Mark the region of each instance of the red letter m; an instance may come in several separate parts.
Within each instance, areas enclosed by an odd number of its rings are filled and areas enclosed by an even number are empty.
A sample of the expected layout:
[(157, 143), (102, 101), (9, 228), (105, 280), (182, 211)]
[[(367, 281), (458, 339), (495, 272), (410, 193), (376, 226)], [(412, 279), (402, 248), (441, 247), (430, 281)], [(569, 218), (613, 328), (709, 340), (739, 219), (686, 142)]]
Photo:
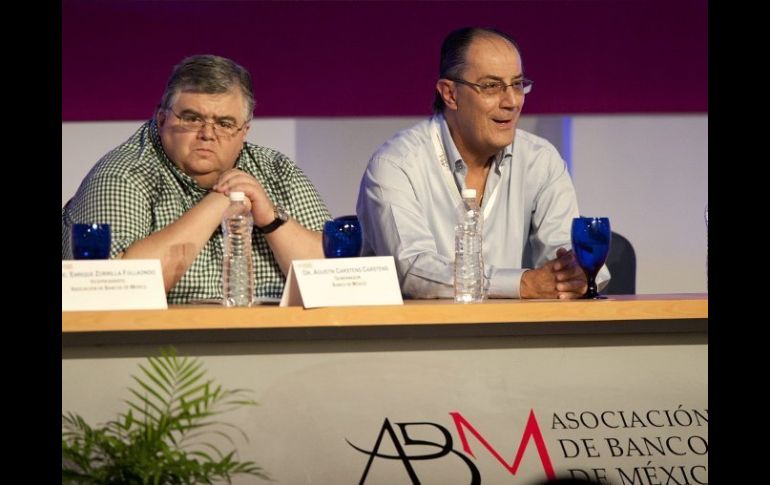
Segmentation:
[(464, 452), (475, 458), (475, 456), (470, 447), (464, 430), (467, 429), (514, 477), (519, 466), (528, 442), (532, 438), (535, 443), (543, 468), (548, 479), (554, 479), (556, 478), (552, 464), (541, 432), (532, 408), (520, 443), (514, 460), (512, 465), (508, 465), (502, 457), (464, 417), (458, 412), (449, 412), (453, 419), (462, 443)]

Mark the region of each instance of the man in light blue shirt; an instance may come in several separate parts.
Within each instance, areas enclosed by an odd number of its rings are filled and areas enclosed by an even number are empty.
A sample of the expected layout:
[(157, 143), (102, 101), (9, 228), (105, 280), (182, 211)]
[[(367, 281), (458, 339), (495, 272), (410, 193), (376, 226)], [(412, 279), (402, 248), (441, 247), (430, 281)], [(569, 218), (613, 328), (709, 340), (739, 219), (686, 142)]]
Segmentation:
[[(563, 161), (554, 147), (547, 140), (515, 128), (532, 81), (524, 78), (520, 54), (514, 41), (505, 34), (491, 29), (465, 28), (450, 33), (443, 42), (433, 117), (397, 134), (378, 148), (371, 158), (362, 179), (357, 204), (357, 213), (364, 231), (364, 255), (394, 255), (403, 295), (414, 298), (449, 298), (453, 296), (454, 266), (454, 227), (457, 222), (456, 208), (463, 188), (475, 188), (484, 218), (483, 245), (487, 295), (494, 298), (578, 298), (587, 291), (586, 278), (569, 249), (571, 219), (579, 215), (574, 187)], [(610, 278), (606, 266), (596, 278), (602, 288)]]

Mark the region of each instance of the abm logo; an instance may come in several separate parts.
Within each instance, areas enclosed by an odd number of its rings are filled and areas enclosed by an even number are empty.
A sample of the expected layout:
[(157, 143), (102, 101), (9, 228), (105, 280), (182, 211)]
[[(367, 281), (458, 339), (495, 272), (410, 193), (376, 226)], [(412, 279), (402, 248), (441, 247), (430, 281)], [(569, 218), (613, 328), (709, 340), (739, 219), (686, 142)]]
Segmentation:
[[(455, 450), (453, 437), (448, 429), (438, 423), (426, 422), (407, 422), (391, 423), (389, 419), (385, 418), (371, 450), (357, 446), (346, 440), (353, 448), (369, 457), (359, 483), (364, 485), (375, 459), (400, 461), (413, 484), (420, 485), (420, 480), (411, 462), (426, 460), (451, 459), (461, 460), (468, 468), (470, 475), (470, 485), (481, 485), (481, 474), (471, 458), (476, 458), (469, 441), (469, 435), (481, 444), (511, 475), (515, 476), (531, 439), (534, 443), (546, 478), (555, 479), (555, 472), (544, 440), (533, 410), (531, 410), (513, 461), (510, 465), (502, 456), (460, 412), (449, 412), (460, 440), (462, 450)], [(439, 442), (417, 439), (410, 435), (410, 430), (427, 426), (437, 429), (443, 441)], [(434, 448), (435, 452), (409, 452), (414, 446)], [(395, 452), (387, 453), (380, 451), (387, 439)], [(399, 429), (400, 437), (393, 425), (393, 424)]]

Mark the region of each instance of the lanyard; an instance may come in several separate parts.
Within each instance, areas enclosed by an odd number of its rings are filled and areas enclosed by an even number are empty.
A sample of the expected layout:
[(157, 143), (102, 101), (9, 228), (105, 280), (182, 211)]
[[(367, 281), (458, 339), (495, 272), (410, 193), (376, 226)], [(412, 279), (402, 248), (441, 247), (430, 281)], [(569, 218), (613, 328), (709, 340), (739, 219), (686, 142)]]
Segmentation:
[[(440, 137), (439, 122), (434, 118), (431, 123), (431, 139), (444, 180), (450, 193), (454, 195), (455, 205), (459, 205), (462, 201), (462, 197), (458, 191), (452, 172), (449, 167), (449, 163)], [(496, 200), (502, 180), (497, 185), (487, 201), (483, 213), (484, 221), (488, 220), (492, 207)]]

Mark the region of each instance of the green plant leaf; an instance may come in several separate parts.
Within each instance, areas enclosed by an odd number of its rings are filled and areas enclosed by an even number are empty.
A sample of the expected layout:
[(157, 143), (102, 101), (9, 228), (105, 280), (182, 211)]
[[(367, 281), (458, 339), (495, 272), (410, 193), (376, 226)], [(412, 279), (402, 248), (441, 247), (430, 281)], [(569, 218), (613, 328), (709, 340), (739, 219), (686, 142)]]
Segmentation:
[(166, 375), (162, 371), (161, 367), (151, 360), (150, 363), (155, 373), (151, 372), (140, 365), (140, 367), (144, 372), (144, 374), (148, 377), (166, 394), (171, 394), (172, 383)]
[(132, 379), (140, 385), (144, 389), (158, 400), (161, 405), (160, 407), (168, 407), (169, 401), (166, 397), (162, 396), (159, 392), (139, 378), (135, 376), (132, 376)]
[[(144, 404), (144, 408), (132, 401), (127, 401), (128, 405), (139, 413), (145, 420), (149, 419), (154, 422), (158, 420), (160, 415), (164, 414), (166, 411), (157, 406), (144, 395), (139, 393), (133, 389), (129, 389), (130, 392), (140, 400)], [(156, 413), (153, 414), (147, 410), (150, 408)]]
[(128, 406), (127, 412), (118, 414), (118, 418), (100, 427), (92, 427), (79, 415), (69, 412), (62, 414), (62, 482), (107, 484), (116, 483), (168, 484), (211, 483), (215, 480), (230, 480), (232, 475), (246, 474), (270, 481), (269, 475), (252, 461), (237, 462), (235, 451), (223, 452), (206, 440), (206, 436), (218, 436), (234, 447), (235, 441), (228, 431), (236, 431), (248, 442), (248, 437), (243, 430), (215, 418), (243, 406), (258, 405), (255, 401), (245, 398), (246, 389), (228, 390), (208, 379), (203, 364), (199, 359), (178, 356), (174, 347), (161, 349), (161, 357), (148, 357), (149, 366), (139, 365), (141, 376), (131, 375), (136, 385), (128, 389), (134, 399), (125, 401)]

